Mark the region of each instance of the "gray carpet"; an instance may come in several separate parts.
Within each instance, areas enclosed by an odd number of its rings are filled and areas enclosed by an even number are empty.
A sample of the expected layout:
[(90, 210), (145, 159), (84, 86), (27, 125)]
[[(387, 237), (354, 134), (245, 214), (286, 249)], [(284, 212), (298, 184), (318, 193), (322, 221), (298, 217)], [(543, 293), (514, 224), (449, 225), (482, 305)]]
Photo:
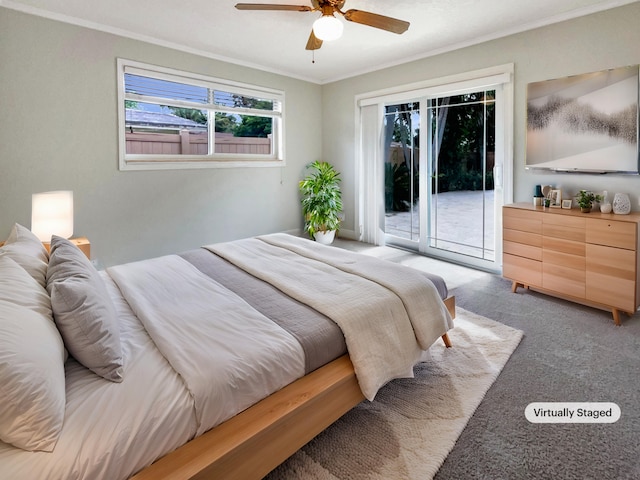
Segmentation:
[[(437, 480), (470, 478), (481, 479), (640, 479), (640, 314), (623, 318), (623, 326), (615, 327), (610, 313), (578, 305), (534, 292), (520, 289), (516, 295), (510, 292), (511, 283), (497, 276), (486, 274), (480, 279), (453, 289), (458, 306), (524, 331), (524, 338), (472, 417), (436, 476)], [(526, 404), (536, 401), (571, 402), (615, 402), (622, 410), (621, 419), (615, 424), (531, 424), (523, 417)]]
[[(600, 479), (640, 479), (640, 312), (631, 317), (623, 316), (623, 326), (615, 327), (610, 313), (520, 289), (518, 294), (511, 293), (511, 282), (494, 275), (441, 262), (387, 247), (373, 247), (349, 241), (339, 241), (338, 246), (438, 273), (445, 278), (460, 307), (524, 331), (524, 338), (477, 409), (435, 477), (436, 480), (463, 479)], [(531, 424), (525, 419), (524, 410), (528, 403), (541, 401), (568, 402), (615, 402), (622, 410), (621, 419), (615, 424)]]

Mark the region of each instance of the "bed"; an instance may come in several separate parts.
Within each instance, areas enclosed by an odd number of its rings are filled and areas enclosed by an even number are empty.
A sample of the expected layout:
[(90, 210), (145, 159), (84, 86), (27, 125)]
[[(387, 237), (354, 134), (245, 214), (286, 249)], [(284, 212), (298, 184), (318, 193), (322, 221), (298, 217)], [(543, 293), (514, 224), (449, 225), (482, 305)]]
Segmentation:
[(0, 404), (0, 471), (3, 477), (15, 479), (50, 478), (54, 479), (261, 478), (364, 398), (373, 401), (378, 388), (393, 378), (412, 376), (412, 368), (426, 349), (440, 338), (447, 343), (456, 303), (441, 278), (390, 263), (281, 233), (213, 245), (177, 254), (116, 266), (99, 273), (73, 244), (55, 236), (50, 256), (26, 228), (16, 225), (0, 254)]

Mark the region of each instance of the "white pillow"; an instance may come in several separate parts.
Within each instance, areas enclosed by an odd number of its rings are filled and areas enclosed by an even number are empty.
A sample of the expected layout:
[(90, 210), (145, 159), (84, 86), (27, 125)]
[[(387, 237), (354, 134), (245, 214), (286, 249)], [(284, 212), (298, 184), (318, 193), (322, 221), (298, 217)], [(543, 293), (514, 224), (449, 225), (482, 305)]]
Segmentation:
[(47, 274), (47, 289), (50, 295), (54, 319), (63, 338), (67, 349), (80, 363), (105, 379), (120, 383), (123, 378), (123, 360), (117, 315), (111, 299), (104, 283), (96, 270), (81, 250), (64, 238), (53, 236), (51, 242), (50, 258)]
[(5, 254), (9, 256), (29, 273), (42, 287), (46, 287), (46, 274), (48, 259), (48, 254), (41, 241), (28, 229), (16, 223), (12, 229), (10, 235), (3, 246), (0, 249), (0, 254)]
[(8, 256), (4, 255), (0, 257), (0, 406), (0, 439), (19, 448), (31, 451), (53, 451), (62, 428), (66, 404), (65, 395), (64, 349), (62, 339), (52, 320), (49, 299), (44, 289), (20, 266)]

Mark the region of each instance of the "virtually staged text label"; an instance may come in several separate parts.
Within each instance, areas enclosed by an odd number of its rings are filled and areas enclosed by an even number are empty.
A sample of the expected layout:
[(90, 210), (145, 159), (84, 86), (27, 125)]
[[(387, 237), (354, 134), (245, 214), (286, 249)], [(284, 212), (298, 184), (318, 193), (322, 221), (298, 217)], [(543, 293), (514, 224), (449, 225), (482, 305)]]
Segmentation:
[(609, 402), (532, 402), (525, 409), (525, 415), (528, 421), (532, 423), (615, 423), (620, 418), (621, 414), (620, 408), (617, 404)]

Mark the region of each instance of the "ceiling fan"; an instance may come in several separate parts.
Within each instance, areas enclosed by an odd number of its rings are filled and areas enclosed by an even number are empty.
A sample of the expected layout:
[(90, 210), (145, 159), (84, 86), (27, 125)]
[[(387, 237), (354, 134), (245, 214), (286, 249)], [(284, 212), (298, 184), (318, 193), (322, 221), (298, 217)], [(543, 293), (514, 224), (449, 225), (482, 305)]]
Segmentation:
[(312, 6), (279, 4), (239, 3), (234, 6), (239, 10), (255, 10), (313, 12), (320, 11), (323, 15), (315, 21), (306, 46), (306, 50), (315, 50), (321, 48), (323, 42), (341, 37), (343, 25), (333, 14), (337, 13), (342, 15), (346, 20), (399, 34), (404, 33), (409, 27), (410, 23), (405, 21), (373, 13), (355, 9), (341, 11), (346, 0), (311, 0)]

